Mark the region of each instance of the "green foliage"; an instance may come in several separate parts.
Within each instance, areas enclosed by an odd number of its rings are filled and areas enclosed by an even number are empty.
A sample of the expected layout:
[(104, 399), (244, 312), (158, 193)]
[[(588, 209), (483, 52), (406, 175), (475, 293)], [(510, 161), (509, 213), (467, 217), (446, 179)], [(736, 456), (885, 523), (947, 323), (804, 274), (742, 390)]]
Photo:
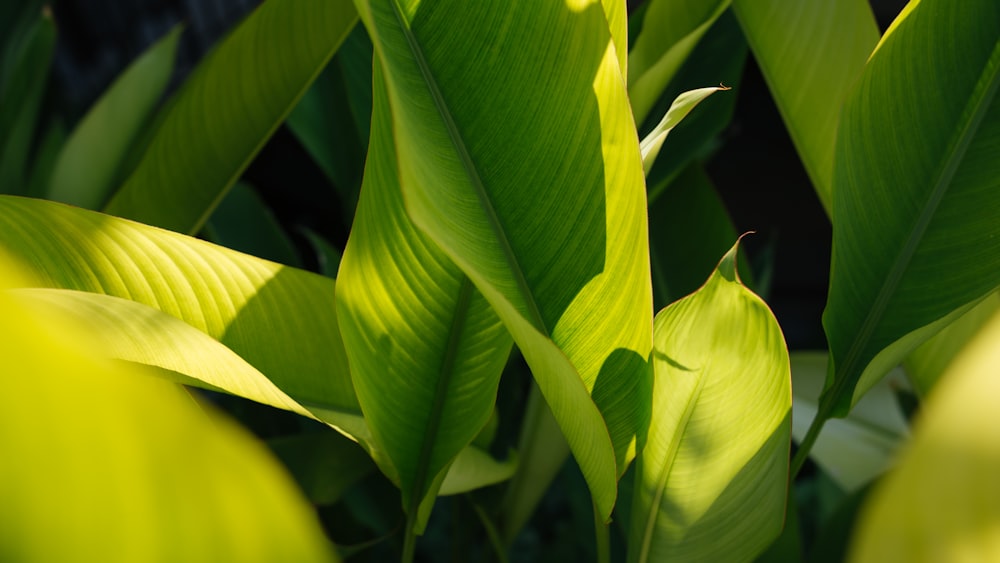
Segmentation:
[[(45, 102), (57, 29), (39, 1), (21, 0), (0, 7), (0, 191), (0, 227), (0, 362), (8, 389), (0, 398), (0, 499), (0, 560), (371, 560), (547, 560), (840, 560), (995, 558), (997, 436), (994, 429), (1000, 241), (1000, 9), (994, 0), (913, 0), (881, 38), (865, 0), (802, 2), (649, 0), (629, 16), (622, 0), (268, 0), (227, 35), (162, 105), (182, 29), (172, 31), (135, 61), (73, 128)], [(735, 106), (748, 43), (834, 231), (830, 291), (823, 319), (830, 351), (789, 354), (779, 324), (737, 260), (738, 231), (705, 169)], [(298, 224), (240, 177), (285, 120), (320, 172), (319, 199), (335, 198), (341, 211), (317, 224)], [(904, 394), (920, 402), (913, 436), (899, 403)], [(904, 375), (885, 377), (902, 362), (918, 393), (909, 395)], [(329, 237), (339, 221), (350, 227), (345, 243)]]

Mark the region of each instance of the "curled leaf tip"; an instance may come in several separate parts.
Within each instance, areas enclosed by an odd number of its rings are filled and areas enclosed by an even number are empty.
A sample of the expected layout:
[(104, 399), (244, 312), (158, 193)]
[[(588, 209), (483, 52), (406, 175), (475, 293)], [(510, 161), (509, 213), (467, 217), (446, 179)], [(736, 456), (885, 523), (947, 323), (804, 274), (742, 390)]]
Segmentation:
[(732, 248), (723, 256), (717, 267), (717, 271), (728, 281), (734, 282), (743, 285), (738, 273), (737, 264), (737, 259), (740, 243), (745, 236), (757, 233), (754, 231), (748, 231), (739, 236)]

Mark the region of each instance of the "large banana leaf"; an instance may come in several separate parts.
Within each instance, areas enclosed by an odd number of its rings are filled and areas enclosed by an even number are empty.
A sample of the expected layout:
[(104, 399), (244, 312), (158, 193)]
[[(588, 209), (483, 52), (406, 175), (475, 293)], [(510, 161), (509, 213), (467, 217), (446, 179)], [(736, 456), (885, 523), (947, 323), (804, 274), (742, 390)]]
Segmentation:
[(788, 355), (780, 328), (766, 304), (742, 285), (736, 272), (737, 244), (726, 254), (702, 289), (657, 313), (655, 322), (653, 412), (647, 439), (638, 459), (630, 520), (629, 560), (633, 562), (664, 561), (748, 561), (766, 548), (782, 529), (787, 485), (791, 414), (791, 380)]
[(832, 217), (834, 157), (838, 126), (842, 105), (859, 77), (867, 59), (880, 36), (868, 0), (815, 0), (792, 2), (781, 0), (733, 0), (733, 7), (815, 190), (828, 215)]
[(997, 532), (1000, 513), (1000, 427), (996, 422), (1000, 407), (1000, 315), (995, 315), (983, 331), (949, 368), (924, 406), (915, 425), (912, 447), (902, 456), (896, 469), (881, 482), (871, 496), (857, 525), (851, 551), (851, 561), (902, 561), (919, 562), (956, 561), (1000, 561), (1000, 536)]
[(845, 414), (860, 396), (918, 345), (1000, 285), (1000, 109), (1000, 2), (981, 0), (956, 3), (945, 0), (926, 0), (910, 4), (877, 47), (857, 88), (845, 105), (837, 147), (834, 199), (835, 211), (830, 293), (823, 319), (833, 363), (832, 380), (828, 378), (817, 419)]
[(406, 213), (398, 179), (391, 116), (380, 66), (376, 63), (373, 83), (374, 101), (371, 134), (364, 179), (352, 230), (340, 264), (337, 300), (338, 314), (356, 391), (374, 440), (388, 454), (399, 474), (404, 507), (411, 515), (431, 490), (459, 452), (473, 440), (491, 416), (500, 376), (511, 347), (511, 340), (500, 320), (463, 272), (429, 238), (414, 227)]
[(156, 43), (130, 65), (92, 107), (80, 122), (67, 141), (55, 165), (47, 192), (47, 198), (92, 209), (102, 206), (123, 178), (119, 177), (124, 159), (143, 127), (147, 126), (154, 108), (161, 97), (173, 70), (174, 61), (181, 29), (177, 27)]
[(158, 131), (132, 174), (104, 209), (109, 213), (185, 233), (197, 232), (226, 192), (324, 67), (357, 20), (356, 13), (348, 0), (271, 0), (261, 5), (201, 63), (167, 107)]
[(731, 0), (651, 0), (643, 18), (642, 28), (629, 54), (628, 85), (629, 95), (636, 122), (640, 123), (644, 121), (663, 91), (701, 39), (712, 25), (729, 6)]
[[(361, 443), (390, 479), (400, 480), (395, 467), (371, 436), (354, 392), (334, 308), (334, 280), (252, 257), (171, 232), (50, 202), (5, 196), (0, 199), (0, 248), (28, 261), (39, 274), (38, 287), (73, 289), (80, 291), (26, 290), (28, 295), (65, 315), (85, 320), (115, 358), (158, 368), (160, 375), (182, 383), (223, 391), (326, 422)], [(469, 447), (461, 453), (462, 461), (445, 483), (450, 490), (468, 490), (510, 477), (514, 462), (498, 462)]]
[(635, 436), (648, 414), (648, 357), (651, 347), (650, 296), (644, 189), (638, 144), (604, 10), (598, 2), (425, 1), (402, 4), (394, 0), (361, 1), (358, 6), (386, 75), (402, 186), (408, 215), (468, 276), (495, 309), (523, 353), (586, 478), (602, 518), (609, 517), (616, 493), (615, 482), (631, 458)]
[[(0, 444), (5, 454), (0, 469), (0, 496), (5, 504), (0, 514), (0, 558), (9, 561), (194, 561), (329, 561), (335, 558), (312, 510), (277, 463), (246, 432), (191, 401), (178, 387), (136, 374), (130, 365), (108, 363), (101, 355), (101, 344), (71, 319), (31, 308), (14, 294), (0, 290), (0, 353), (5, 391), (0, 396)], [(0, 286), (27, 284), (13, 281), (8, 260), (0, 264)]]

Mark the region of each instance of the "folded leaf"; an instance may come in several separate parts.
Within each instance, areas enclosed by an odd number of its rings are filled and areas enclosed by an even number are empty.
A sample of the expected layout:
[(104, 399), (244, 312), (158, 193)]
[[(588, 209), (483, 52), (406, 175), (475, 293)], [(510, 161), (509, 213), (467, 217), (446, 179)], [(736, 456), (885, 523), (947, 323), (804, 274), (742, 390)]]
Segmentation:
[(828, 215), (832, 217), (834, 154), (841, 109), (861, 73), (867, 58), (878, 41), (879, 32), (868, 0), (812, 0), (804, 2), (789, 2), (781, 0), (733, 0), (733, 9), (740, 23), (816, 192)]
[[(269, 561), (291, 558), (297, 561), (336, 561), (313, 511), (274, 459), (240, 428), (197, 405), (175, 386), (138, 375), (125, 364), (109, 364), (82, 326), (49, 311), (41, 313), (21, 302), (17, 295), (0, 290), (0, 354), (6, 392), (0, 395), (0, 443), (6, 458), (0, 466), (0, 495), (5, 501), (0, 516), (0, 553), (10, 561), (123, 561), (161, 560), (184, 561)], [(12, 282), (6, 259), (0, 267), (0, 287)]]
[(47, 193), (47, 198), (92, 209), (98, 208), (106, 202), (120, 182), (124, 158), (142, 129), (148, 127), (151, 116), (164, 91), (172, 72), (181, 29), (177, 27), (152, 46), (129, 66), (90, 109), (67, 140), (52, 173)]
[(651, 0), (644, 16), (641, 30), (629, 54), (628, 85), (629, 95), (636, 122), (642, 123), (658, 99), (661, 93), (711, 26), (729, 6), (731, 0), (712, 0), (707, 2), (699, 0)]
[[(650, 297), (644, 189), (638, 144), (604, 10), (598, 2), (544, 3), (502, 0), (477, 2), (423, 0), (402, 5), (395, 0), (358, 2), (387, 79), (401, 180), (408, 215), (468, 276), (498, 314), (523, 353), (588, 482), (602, 517), (609, 517), (616, 493), (615, 481), (630, 461), (635, 437), (647, 414), (648, 355), (651, 347)], [(482, 55), (470, 66), (468, 52)]]
[(104, 209), (109, 213), (185, 233), (196, 233), (229, 188), (284, 119), (339, 46), (356, 21), (356, 13), (348, 0), (272, 0), (261, 5), (206, 57), (167, 106), (162, 122), (138, 166)]
[(780, 328), (766, 304), (741, 284), (735, 266), (738, 244), (727, 253), (702, 289), (662, 310), (655, 318), (653, 413), (646, 442), (637, 459), (629, 544), (630, 562), (715, 560), (748, 561), (767, 547), (782, 530), (787, 486), (791, 415), (791, 386), (788, 355)]
[(669, 109), (659, 123), (640, 143), (640, 149), (642, 157), (644, 174), (648, 174), (663, 144), (671, 130), (676, 126), (703, 100), (713, 93), (722, 90), (729, 90), (725, 87), (708, 87), (682, 93), (674, 101)]
[(1000, 316), (995, 316), (949, 368), (922, 409), (915, 425), (912, 445), (899, 461), (897, 468), (880, 483), (870, 497), (858, 522), (851, 548), (851, 561), (882, 561), (893, 560), (919, 562), (955, 561), (994, 561), (1000, 559), (1000, 536), (995, 532), (1000, 513), (1000, 427), (996, 422), (1000, 402)]
[[(821, 402), (820, 418), (844, 415), (860, 396), (918, 345), (1000, 285), (1000, 161), (997, 157), (1000, 129), (1000, 5), (992, 0), (961, 2), (927, 0), (909, 5), (873, 53), (859, 85), (845, 105), (837, 147), (834, 199), (835, 211), (830, 292), (823, 318), (834, 368)], [(963, 33), (953, 33), (959, 24)]]
[(404, 508), (412, 513), (428, 495), (435, 496), (432, 485), (482, 429), (492, 414), (499, 379), (511, 347), (511, 340), (497, 316), (462, 271), (429, 238), (414, 227), (406, 213), (398, 178), (390, 110), (380, 67), (376, 64), (373, 83), (374, 101), (370, 143), (361, 193), (351, 233), (340, 265), (337, 303), (340, 325), (351, 366), (354, 387), (374, 440), (389, 455), (398, 471)]

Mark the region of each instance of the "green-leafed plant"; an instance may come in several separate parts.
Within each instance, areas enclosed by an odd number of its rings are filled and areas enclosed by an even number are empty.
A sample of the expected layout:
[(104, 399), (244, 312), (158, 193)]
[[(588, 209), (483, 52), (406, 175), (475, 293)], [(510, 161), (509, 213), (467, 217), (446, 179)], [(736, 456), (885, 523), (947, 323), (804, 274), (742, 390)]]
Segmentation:
[[(0, 395), (0, 500), (0, 560), (574, 560), (620, 561), (883, 560), (893, 554), (931, 561), (997, 558), (997, 432), (983, 432), (996, 405), (997, 320), (1000, 261), (1000, 7), (994, 0), (912, 0), (881, 38), (866, 0), (756, 1), (649, 0), (627, 15), (625, 0), (269, 0), (226, 36), (162, 105), (181, 30), (174, 30), (133, 63), (68, 134), (55, 119), (38, 120), (56, 29), (38, 1), (18, 0), (0, 12), (0, 288), (0, 365), (7, 391)], [(756, 58), (833, 229), (833, 259), (824, 326), (830, 352), (789, 352), (777, 322), (741, 263), (738, 235), (703, 168), (731, 114), (747, 50)], [(241, 175), (285, 119), (335, 191), (351, 230), (343, 249), (305, 228), (292, 239)], [(540, 522), (531, 515), (562, 499), (570, 526), (539, 547)], [(897, 396), (908, 375), (921, 403), (912, 439)], [(268, 440), (269, 454), (216, 412), (220, 407)]]

